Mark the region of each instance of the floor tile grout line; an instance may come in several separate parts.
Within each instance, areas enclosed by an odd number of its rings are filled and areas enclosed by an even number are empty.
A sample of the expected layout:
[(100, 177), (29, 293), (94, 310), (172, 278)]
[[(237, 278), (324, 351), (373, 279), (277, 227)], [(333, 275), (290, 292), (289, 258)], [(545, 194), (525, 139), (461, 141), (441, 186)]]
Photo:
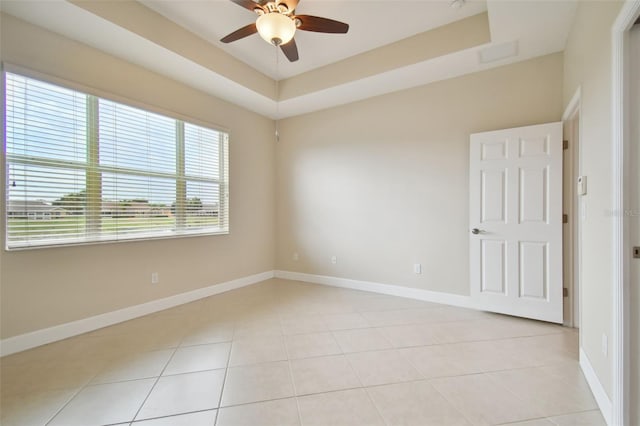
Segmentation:
[[(103, 383), (91, 384), (92, 380), (102, 371), (97, 371), (85, 384), (81, 386), (67, 402), (44, 424), (49, 425), (54, 419), (58, 415), (70, 404), (72, 400), (76, 398), (80, 393), (89, 387), (94, 386), (108, 385), (109, 384), (127, 382), (138, 380), (146, 380), (151, 379), (156, 377), (141, 379), (140, 378), (131, 380), (121, 381), (110, 383)], [(144, 404), (144, 403), (155, 386), (155, 385), (161, 376), (161, 373), (157, 378), (142, 404), (138, 409), (136, 413), (131, 421), (133, 421)], [(169, 363), (173, 355), (173, 353), (165, 366)], [(174, 348), (174, 353), (177, 348)]]
[[(474, 376), (487, 375), (487, 372), (481, 371), (477, 372), (469, 373), (447, 376), (429, 377), (423, 377), (415, 379), (392, 381), (391, 382), (368, 385), (363, 385), (356, 373), (356, 376), (360, 381), (360, 386), (343, 388), (317, 392), (305, 393), (307, 394), (295, 395), (298, 397), (303, 397), (312, 396), (349, 390), (365, 389), (383, 387), (393, 385), (406, 384), (411, 383), (426, 382), (430, 383), (438, 380)], [(291, 398), (292, 397), (280, 397), (278, 398), (268, 399), (229, 405), (223, 408), (235, 407), (274, 400), (279, 400)], [(567, 413), (568, 414), (586, 412), (597, 410), (598, 409), (588, 409)], [(510, 370), (498, 370), (501, 371), (512, 371)]]
[(560, 424), (553, 420), (553, 418), (562, 417), (562, 416), (579, 414), (592, 412), (596, 412), (601, 416), (602, 416), (601, 412), (597, 407), (596, 409), (566, 413), (559, 415), (557, 415), (546, 417), (547, 420), (555, 426), (559, 426)]
[[(211, 411), (216, 411), (216, 408), (207, 408), (205, 409), (195, 410), (178, 413), (154, 417), (130, 421), (130, 424), (135, 426), (137, 424), (148, 421), (162, 419), (175, 417), (193, 414), (206, 412)], [(123, 423), (115, 423), (115, 425), (119, 425)], [(108, 424), (103, 426), (109, 426)]]
[(351, 370), (354, 374), (358, 381), (360, 385), (360, 388), (365, 388), (364, 384), (360, 376), (357, 372), (347, 354), (342, 355), (344, 356)]
[(84, 386), (79, 387), (57, 411), (52, 415), (50, 417), (45, 423), (45, 426), (49, 425), (54, 419), (55, 417), (61, 413), (63, 409), (67, 407), (70, 403), (86, 386), (87, 385), (82, 385)]
[[(571, 381), (566, 379), (565, 377), (559, 374), (549, 373), (551, 372), (544, 372), (547, 374), (555, 378), (556, 378), (565, 384), (572, 385)], [(557, 362), (549, 364), (541, 365), (536, 366), (531, 368), (541, 368), (553, 366), (557, 366), (566, 363), (566, 361), (561, 361), (563, 362)], [(584, 375), (584, 373), (580, 368), (579, 373), (582, 378), (586, 383), (586, 379)], [(588, 411), (590, 410), (585, 410)]]
[[(467, 344), (495, 342), (518, 339), (525, 339), (548, 336), (550, 335), (537, 335), (533, 336), (526, 336), (504, 337), (490, 339), (476, 340), (468, 340), (448, 342), (439, 342), (427, 344), (421, 344), (397, 346), (393, 345), (391, 347), (378, 349), (369, 349), (345, 352), (342, 348), (340, 353), (347, 355), (368, 352), (372, 352), (392, 350), (414, 349), (419, 348), (428, 348), (440, 346), (446, 346), (463, 345)], [(300, 334), (289, 336), (265, 336), (265, 338), (274, 338), (278, 337), (283, 338), (285, 346), (287, 337), (315, 334), (332, 334), (340, 348), (340, 343), (335, 338), (334, 331), (327, 332)], [(331, 355), (338, 355), (336, 354), (326, 354), (305, 356), (301, 357), (291, 358), (289, 353), (287, 353), (288, 359), (297, 360), (318, 358)], [(268, 362), (285, 361), (285, 359), (277, 360), (256, 362), (234, 365), (230, 367), (240, 367), (250, 365), (263, 364)], [(202, 346), (218, 344), (233, 343), (229, 341), (214, 343), (199, 345), (197, 346)], [(177, 374), (170, 374), (166, 376), (172, 376), (186, 373), (179, 373)], [(385, 336), (381, 336), (389, 343), (392, 344)], [(215, 367), (214, 368), (199, 371), (217, 370)], [(193, 346), (184, 346), (179, 349)], [(240, 340), (248, 340), (248, 338), (243, 338)], [(533, 365), (529, 367), (540, 366), (538, 365)], [(353, 329), (356, 330), (364, 330), (362, 329)]]
[[(287, 361), (289, 374), (289, 377), (291, 381), (293, 390), (293, 398), (295, 402), (296, 406), (297, 413), (297, 417), (300, 425), (303, 426), (302, 417), (298, 397), (298, 393), (292, 370), (291, 361), (287, 352), (287, 357), (288, 357)], [(288, 350), (285, 344), (285, 350), (289, 351)]]
[[(262, 399), (254, 401), (245, 402), (223, 406), (222, 408), (233, 408), (257, 404), (275, 401), (277, 401), (315, 396), (352, 390), (356, 390), (386, 386), (390, 385), (410, 383), (424, 381), (429, 381), (424, 379), (415, 379), (417, 380), (404, 381), (382, 384), (369, 386), (367, 387), (361, 385), (354, 387), (335, 389), (319, 392), (314, 392), (298, 395), (289, 396), (272, 398), (273, 399)], [(204, 412), (208, 410), (200, 410)]]
[[(45, 426), (50, 424), (54, 419), (57, 416), (79, 395), (83, 390), (90, 386), (92, 381), (101, 371), (96, 371), (85, 383), (77, 388), (77, 389), (61, 407), (45, 422)], [(101, 368), (105, 367), (101, 364)]]
[(231, 358), (233, 350), (233, 343), (235, 339), (236, 328), (236, 324), (234, 322), (231, 345), (230, 343), (229, 347), (229, 351), (224, 375), (222, 385), (220, 391), (220, 395), (218, 399), (217, 408), (215, 413), (213, 426), (217, 425), (220, 414), (222, 407), (222, 401), (224, 394), (226, 382), (229, 373)]
[(201, 343), (180, 345), (177, 349), (194, 347), (212, 345), (228, 343), (232, 343), (232, 340), (225, 340), (221, 341), (211, 342)]
[[(485, 375), (484, 371), (466, 374), (428, 378), (423, 378), (395, 381), (365, 386), (359, 381), (360, 385), (355, 387), (350, 387), (338, 389), (334, 389), (325, 391), (313, 392), (297, 395), (258, 400), (222, 406), (221, 408), (232, 408), (255, 404), (303, 397), (316, 396), (329, 393), (335, 393), (349, 390), (353, 390), (375, 388), (404, 384), (424, 382), (429, 383), (441, 379), (447, 379), (459, 377), (463, 377)], [(594, 411), (595, 410), (584, 410), (582, 411), (576, 411), (575, 413)], [(199, 410), (202, 411), (207, 411), (212, 409), (208, 409), (206, 410)], [(359, 378), (356, 373), (356, 377)]]
[[(551, 425), (555, 425), (555, 422), (553, 422), (548, 418), (550, 417), (546, 417), (542, 416), (544, 417), (538, 417), (527, 419), (521, 420), (517, 420), (515, 423), (534, 421), (535, 420), (547, 420)], [(503, 422), (501, 423), (496, 424), (493, 426), (510, 426), (514, 424), (514, 423), (515, 422)]]
[[(489, 341), (473, 342), (468, 342), (407, 346), (401, 346), (388, 348), (326, 354), (315, 355), (296, 358), (292, 358), (289, 354), (287, 359), (274, 360), (241, 364), (232, 367), (240, 367), (280, 362), (289, 359), (293, 361), (321, 358), (329, 356), (359, 354), (370, 352), (376, 352), (399, 351), (442, 346), (451, 346), (459, 344), (467, 344), (497, 341), (498, 339)], [(541, 368), (551, 366), (555, 366), (571, 362), (567, 360), (559, 360), (546, 364), (533, 364), (495, 370), (491, 369), (487, 370), (481, 370), (481, 372), (492, 372), (514, 370), (532, 368)], [(139, 377), (128, 379), (94, 383), (90, 380), (87, 384), (82, 386), (83, 388), (88, 387), (140, 380), (149, 379), (160, 377), (159, 375), (153, 375), (151, 376)], [(208, 371), (221, 370), (226, 367), (220, 367), (218, 368), (209, 368), (170, 374), (161, 374), (162, 377), (169, 377)], [(569, 383), (560, 375), (549, 373), (548, 374), (559, 379), (566, 383)], [(21, 395), (32, 391), (22, 391), (11, 395)], [(62, 389), (66, 389), (64, 388), (51, 389), (51, 390)], [(504, 339), (508, 341), (513, 339)], [(177, 349), (170, 349), (174, 351)]]
[(346, 355), (346, 353), (344, 350), (343, 346), (340, 342), (336, 337), (335, 331), (331, 331), (330, 333), (331, 333), (333, 339), (336, 343), (337, 344), (340, 351), (343, 355)]
[(367, 390), (367, 388), (364, 384), (360, 376), (356, 370), (353, 366), (353, 364), (346, 354), (344, 356), (349, 366), (360, 384), (360, 389), (362, 389), (369, 400), (375, 409), (378, 415), (383, 422), (388, 425), (390, 423), (386, 419), (381, 413), (379, 408)]
[(184, 336), (183, 336), (177, 346), (173, 350), (171, 355), (160, 372), (158, 376), (151, 387), (149, 391), (131, 420), (132, 424), (134, 422), (156, 387), (158, 383), (163, 376), (164, 372), (173, 359), (177, 351), (180, 347), (180, 343), (184, 340)]
[(384, 425), (390, 426), (391, 422), (387, 420), (387, 419), (382, 413), (380, 409), (366, 387), (363, 389), (368, 399), (371, 403), (376, 411), (379, 417), (386, 424)]
[[(268, 399), (261, 399), (253, 401), (239, 403), (222, 406), (219, 408), (232, 408), (256, 404), (274, 401), (277, 401), (296, 398), (301, 398), (321, 395), (329, 393), (334, 393), (351, 390), (355, 390), (373, 388), (388, 386), (392, 385), (405, 384), (417, 382), (430, 382), (432, 379), (424, 379), (416, 379), (397, 381), (367, 386), (360, 385), (353, 387), (342, 388), (316, 392), (312, 392), (299, 395), (295, 395)], [(199, 410), (202, 411), (208, 411), (213, 409)], [(481, 374), (482, 373), (477, 373), (474, 375)], [(144, 419), (140, 419), (139, 421)]]
[[(484, 372), (483, 374), (495, 385), (499, 386), (504, 389), (519, 401), (526, 404), (531, 402), (527, 399), (526, 399), (521, 396), (509, 386), (506, 385), (500, 382), (495, 378), (490, 375), (498, 372), (493, 371), (491, 372)], [(518, 369), (521, 370), (534, 368), (536, 369), (540, 367), (533, 367), (529, 368)], [(523, 419), (520, 421), (531, 420), (529, 419)]]
[(398, 355), (402, 357), (402, 359), (410, 365), (424, 380), (428, 380), (428, 379), (416, 365), (411, 361), (409, 357), (408, 357), (403, 353), (402, 352), (401, 348), (399, 349), (395, 349), (398, 353)]
[[(387, 325), (383, 325), (364, 327), (347, 328), (343, 329), (332, 329), (298, 333), (282, 334), (283, 337), (306, 335), (314, 334), (343, 332), (370, 329), (378, 330), (394, 327), (417, 325), (436, 325), (455, 322), (470, 322), (474, 320), (466, 319), (465, 320), (461, 320), (434, 322), (416, 322)], [(532, 338), (534, 337), (558, 335), (569, 331), (560, 329), (557, 331), (551, 331), (539, 333), (510, 336), (504, 336), (493, 338), (475, 338), (470, 340), (442, 341), (434, 343), (434, 345), (441, 344), (451, 344), (477, 342), (523, 338)], [(245, 339), (255, 338), (257, 336), (248, 336), (242, 338)], [(412, 345), (415, 346), (431, 346), (429, 345)], [(387, 340), (389, 339), (381, 333), (384, 338)]]
[[(483, 374), (487, 376), (494, 384), (500, 386), (506, 390), (518, 400), (526, 404), (530, 402), (530, 399), (525, 399), (521, 396), (514, 390), (510, 387), (497, 381), (491, 374), (498, 373), (504, 371), (510, 371), (521, 370), (534, 369), (539, 370), (542, 366), (537, 366), (533, 367), (525, 367), (506, 370), (484, 372)], [(568, 383), (560, 378), (549, 373), (543, 373), (566, 383)], [(577, 411), (577, 412), (590, 411), (590, 410)], [(524, 419), (521, 421), (530, 420), (528, 419)], [(591, 392), (591, 390), (588, 391)]]
[[(468, 421), (470, 425), (474, 425), (474, 423), (470, 417), (463, 411), (460, 409), (445, 395), (432, 383), (431, 384), (432, 380), (428, 380), (431, 386), (451, 407), (453, 409), (464, 418)], [(454, 376), (457, 377), (462, 377), (460, 376)]]

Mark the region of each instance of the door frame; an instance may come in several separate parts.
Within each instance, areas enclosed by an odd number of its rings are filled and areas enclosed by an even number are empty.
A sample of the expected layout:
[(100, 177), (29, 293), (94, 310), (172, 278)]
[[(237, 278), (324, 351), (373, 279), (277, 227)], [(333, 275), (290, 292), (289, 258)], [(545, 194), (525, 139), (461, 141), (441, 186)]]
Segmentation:
[[(582, 221), (581, 205), (576, 190), (577, 177), (582, 174), (582, 165), (580, 153), (580, 138), (582, 133), (581, 106), (581, 86), (579, 86), (565, 110), (562, 117), (563, 129), (570, 132), (568, 138), (569, 147), (565, 154), (569, 156), (568, 161), (571, 167), (569, 177), (569, 192), (562, 195), (564, 199), (569, 198), (569, 221), (565, 226), (569, 227), (567, 234), (570, 237), (563, 242), (570, 245), (568, 252), (569, 256), (564, 256), (563, 267), (569, 269), (569, 276), (571, 280), (571, 287), (568, 292), (568, 302), (570, 314), (564, 325), (573, 328), (578, 328), (580, 324), (581, 270), (581, 245), (580, 240)], [(577, 119), (578, 123), (577, 135), (566, 125)]]
[(631, 181), (626, 172), (629, 165), (626, 161), (631, 144), (630, 135), (631, 121), (629, 115), (630, 100), (628, 95), (629, 91), (629, 31), (640, 15), (640, 0), (626, 0), (612, 27), (612, 121), (613, 175), (613, 318), (613, 379), (611, 424), (616, 425), (628, 424), (630, 417), (630, 380), (625, 373), (630, 371), (630, 341), (629, 336), (630, 320), (629, 311), (630, 270), (624, 261), (631, 256), (630, 218), (626, 214), (631, 193)]

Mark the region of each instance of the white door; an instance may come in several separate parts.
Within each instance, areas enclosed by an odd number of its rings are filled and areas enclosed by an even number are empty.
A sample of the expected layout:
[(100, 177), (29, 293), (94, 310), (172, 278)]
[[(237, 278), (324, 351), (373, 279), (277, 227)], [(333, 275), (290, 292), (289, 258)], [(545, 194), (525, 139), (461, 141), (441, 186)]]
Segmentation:
[(558, 323), (563, 323), (562, 246), (562, 122), (473, 134), (470, 139), (470, 260), (471, 296), (479, 309)]

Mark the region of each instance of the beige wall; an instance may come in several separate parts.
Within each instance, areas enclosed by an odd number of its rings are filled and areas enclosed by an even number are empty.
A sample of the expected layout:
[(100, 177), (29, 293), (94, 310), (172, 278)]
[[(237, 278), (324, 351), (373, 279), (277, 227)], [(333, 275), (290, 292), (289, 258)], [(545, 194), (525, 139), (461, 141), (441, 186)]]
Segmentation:
[[(611, 254), (613, 250), (612, 231), (612, 196), (611, 91), (611, 27), (621, 7), (621, 2), (580, 2), (571, 30), (565, 51), (564, 86), (564, 105), (566, 106), (578, 88), (581, 87), (581, 129), (580, 152), (581, 174), (588, 176), (588, 193), (582, 200), (586, 216), (582, 221), (581, 248), (582, 263), (581, 270), (581, 345), (606, 391), (611, 398), (612, 382), (612, 279), (613, 267)], [(604, 355), (601, 349), (603, 333), (608, 337), (608, 356)]]
[[(282, 121), (280, 125), (281, 140), (277, 145), (277, 268), (283, 270), (351, 278), (464, 295), (469, 295), (468, 216), (468, 146), (471, 133), (561, 120), (563, 54), (554, 54), (524, 62), (428, 85)], [(413, 273), (413, 263), (422, 263), (423, 272), (420, 276)], [(298, 262), (291, 260), (294, 252), (299, 254)], [(337, 255), (337, 264), (331, 264), (330, 258)]]
[[(0, 249), (1, 274), (1, 337), (5, 338), (230, 280), (273, 269), (275, 240), (274, 227), (274, 181), (275, 163), (272, 121), (120, 60), (83, 45), (37, 28), (6, 15), (1, 15), (1, 60), (5, 61), (162, 109), (226, 128), (230, 131), (231, 235), (139, 242), (118, 243), (75, 247), (7, 252)], [(153, 286), (149, 283), (152, 270), (159, 272), (160, 284)]]

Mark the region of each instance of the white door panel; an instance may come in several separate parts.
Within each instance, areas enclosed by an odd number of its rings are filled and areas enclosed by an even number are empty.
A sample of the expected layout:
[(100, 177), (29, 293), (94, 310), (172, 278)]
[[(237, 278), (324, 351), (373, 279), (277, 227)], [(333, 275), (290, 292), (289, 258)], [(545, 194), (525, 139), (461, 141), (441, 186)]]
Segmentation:
[(481, 247), (481, 257), (482, 261), (480, 262), (481, 270), (481, 291), (485, 293), (506, 294), (506, 262), (505, 241), (484, 239), (480, 241)]
[(562, 123), (548, 124), (488, 132), (471, 135), (470, 158), (470, 227), (473, 231), (470, 235), (471, 296), (479, 307), (491, 311), (554, 322), (562, 323)]
[(481, 209), (481, 219), (482, 223), (491, 222), (497, 222), (504, 223), (506, 216), (506, 170), (502, 169), (498, 170), (481, 170), (481, 176), (482, 182), (480, 199), (482, 204)]

